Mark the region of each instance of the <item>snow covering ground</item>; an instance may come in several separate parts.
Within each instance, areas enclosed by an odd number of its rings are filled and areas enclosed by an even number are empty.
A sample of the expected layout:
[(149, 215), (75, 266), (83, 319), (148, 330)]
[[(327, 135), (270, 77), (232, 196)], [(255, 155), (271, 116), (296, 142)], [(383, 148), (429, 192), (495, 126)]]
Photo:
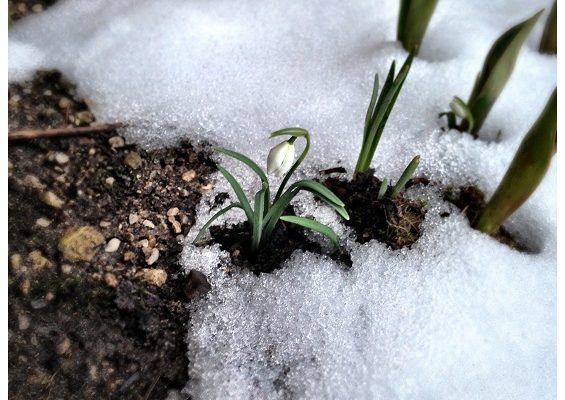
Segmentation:
[[(224, 271), (230, 257), (216, 247), (196, 248), (188, 244), (198, 229), (192, 230), (182, 255), (183, 266), (206, 272), (214, 288), (206, 297), (191, 305), (193, 312), (188, 336), (191, 379), (185, 389), (197, 399), (229, 398), (438, 399), (548, 399), (556, 397), (556, 168), (553, 164), (545, 180), (528, 202), (508, 221), (507, 228), (537, 253), (521, 254), (470, 228), (464, 216), (442, 200), (438, 188), (411, 188), (410, 196), (426, 200), (428, 207), (422, 238), (410, 249), (394, 251), (375, 241), (360, 246), (330, 210), (316, 206), (306, 194), (296, 200), (299, 213), (314, 216), (333, 227), (351, 252), (353, 267), (349, 270), (324, 257), (297, 251), (279, 272), (257, 276), (238, 270), (228, 276)], [(258, 161), (267, 159), (269, 132), (295, 124), (311, 130), (313, 149), (300, 174), (310, 177), (320, 169), (343, 165), (351, 172), (359, 150), (365, 113), (375, 71), (383, 78), (393, 58), (401, 65), (407, 55), (395, 40), (398, 0), (348, 1), (245, 1), (232, 0), (96, 1), (62, 1), (39, 16), (28, 17), (9, 30), (9, 79), (22, 80), (39, 68), (59, 68), (79, 84), (79, 92), (88, 98), (99, 121), (130, 121), (127, 138), (153, 147), (171, 144), (184, 137), (206, 139), (244, 152)], [(494, 190), (525, 133), (538, 116), (556, 84), (556, 58), (536, 52), (551, 1), (513, 0), (479, 1), (441, 0), (385, 131), (374, 161), (378, 176), (396, 178), (415, 153), (423, 157), (418, 171), (447, 185), (478, 184), (489, 196)], [(482, 129), (480, 141), (458, 132), (441, 133), (438, 113), (446, 110), (453, 94), (466, 99), (491, 43), (505, 30), (541, 8), (547, 9), (523, 47), (514, 73)], [(220, 178), (214, 192), (202, 200), (196, 228), (207, 220), (214, 195), (229, 188)], [(223, 160), (250, 192), (257, 183), (243, 167), (229, 160)], [(448, 218), (438, 217), (445, 209), (452, 212)], [(226, 221), (241, 220), (235, 212)]]

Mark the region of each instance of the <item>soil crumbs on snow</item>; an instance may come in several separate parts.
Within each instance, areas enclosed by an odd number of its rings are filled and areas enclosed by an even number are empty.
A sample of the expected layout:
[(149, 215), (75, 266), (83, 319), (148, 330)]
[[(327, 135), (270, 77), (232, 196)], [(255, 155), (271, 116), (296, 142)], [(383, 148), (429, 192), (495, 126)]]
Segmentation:
[[(169, 390), (180, 390), (187, 381), (186, 336), (188, 313), (184, 304), (193, 294), (194, 286), (182, 273), (178, 261), (182, 239), (194, 222), (195, 208), (204, 192), (211, 190), (212, 184), (207, 177), (216, 169), (207, 146), (196, 147), (187, 143), (175, 148), (147, 151), (126, 143), (116, 132), (88, 136), (46, 139), (9, 143), (9, 397), (15, 399), (44, 398), (82, 399), (87, 398), (165, 398)], [(72, 88), (58, 72), (41, 72), (30, 82), (9, 85), (9, 129), (90, 125), (94, 120), (83, 101), (74, 97)]]

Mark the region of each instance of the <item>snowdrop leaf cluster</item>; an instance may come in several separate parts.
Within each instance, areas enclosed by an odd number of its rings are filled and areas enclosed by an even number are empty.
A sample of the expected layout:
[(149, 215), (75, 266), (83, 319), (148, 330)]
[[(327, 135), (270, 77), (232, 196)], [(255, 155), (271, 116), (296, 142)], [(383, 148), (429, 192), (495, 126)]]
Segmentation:
[[(241, 209), (245, 214), (251, 230), (251, 249), (255, 253), (271, 235), (279, 221), (295, 224), (315, 231), (327, 237), (335, 246), (339, 247), (338, 238), (332, 229), (312, 219), (295, 216), (284, 216), (283, 214), (294, 197), (302, 190), (309, 191), (332, 208), (344, 219), (350, 219), (344, 207), (344, 203), (332, 192), (320, 183), (312, 180), (301, 180), (292, 184), (285, 190), (287, 183), (300, 164), (304, 161), (310, 147), (310, 137), (307, 130), (300, 128), (288, 128), (271, 133), (271, 137), (290, 136), (289, 139), (272, 148), (267, 159), (267, 171), (278, 176), (285, 175), (271, 203), (269, 181), (267, 176), (257, 164), (245, 155), (234, 151), (216, 147), (216, 151), (237, 159), (245, 164), (258, 175), (261, 181), (261, 189), (255, 194), (252, 207), (241, 186), (233, 175), (222, 166), (218, 164), (218, 169), (232, 187), (238, 201), (223, 208), (213, 215), (196, 236), (193, 243), (197, 242), (213, 222), (222, 215), (235, 208)], [(294, 143), (297, 138), (303, 138), (307, 144), (298, 159), (294, 162)]]

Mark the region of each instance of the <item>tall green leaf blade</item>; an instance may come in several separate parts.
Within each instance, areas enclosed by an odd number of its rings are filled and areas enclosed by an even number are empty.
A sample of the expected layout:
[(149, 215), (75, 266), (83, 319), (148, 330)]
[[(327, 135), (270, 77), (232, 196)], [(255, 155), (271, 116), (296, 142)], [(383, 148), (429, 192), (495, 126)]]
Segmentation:
[(289, 189), (282, 194), (273, 204), (265, 216), (263, 222), (264, 227), (263, 230), (263, 239), (266, 240), (269, 238), (277, 223), (287, 207), (298, 191), (297, 189)]
[(397, 38), (402, 44), (407, 51), (417, 54), (420, 48), (424, 35), (437, 4), (438, 0), (400, 0), (400, 9), (397, 30)]
[(539, 49), (541, 53), (553, 54), (557, 54), (557, 3), (555, 0), (551, 10), (551, 11), (546, 22)]
[(214, 221), (229, 211), (234, 208), (238, 208), (243, 209), (239, 203), (233, 203), (220, 210), (212, 216), (200, 230), (195, 238), (192, 243), (196, 243), (201, 237), (205, 231), (209, 228)]
[(541, 182), (550, 165), (555, 149), (557, 130), (557, 94), (555, 90), (542, 113), (522, 141), (508, 169), (501, 182), (474, 225), (476, 229), (489, 234), (494, 233), (507, 218), (527, 200)]
[(339, 247), (339, 241), (337, 236), (334, 231), (330, 228), (312, 219), (302, 217), (292, 216), (282, 216), (280, 219), (283, 221), (295, 224), (312, 230), (322, 234), (330, 239), (333, 244), (337, 247)]
[(389, 182), (388, 178), (385, 177), (381, 183), (381, 186), (380, 186), (377, 198), (377, 200), (381, 200), (383, 198), (387, 191)]
[(484, 122), (496, 100), (504, 88), (512, 73), (520, 50), (525, 40), (543, 11), (543, 9), (533, 16), (510, 29), (497, 39), (491, 48), (485, 60), (482, 70), (478, 76), (470, 97), (467, 103), (474, 117), (475, 123), (473, 129), (468, 131), (476, 137)]
[(305, 190), (310, 192), (325, 202), (330, 206), (344, 219), (349, 220), (350, 218), (347, 212), (344, 207), (346, 205), (337, 196), (326, 187), (320, 183), (312, 180), (303, 180), (293, 184), (289, 189)]
[(385, 96), (382, 103), (378, 106), (379, 108), (375, 116), (369, 138), (370, 141), (368, 153), (369, 156), (365, 159), (364, 170), (358, 172), (365, 172), (369, 167), (387, 121), (410, 69), (413, 58), (413, 54), (410, 54), (404, 63), (389, 90), (385, 94), (384, 89), (380, 96)]
[(243, 190), (232, 174), (227, 171), (223, 166), (219, 165), (217, 167), (218, 169), (226, 179), (231, 186), (235, 193), (238, 199), (241, 206), (245, 213), (249, 223), (253, 223), (253, 211), (251, 208), (250, 204), (243, 191)]
[(370, 102), (367, 111), (366, 115), (365, 120), (364, 134), (363, 143), (365, 143), (370, 127), (370, 125), (375, 109), (376, 102), (378, 97), (379, 83), (378, 74), (375, 74), (372, 94)]

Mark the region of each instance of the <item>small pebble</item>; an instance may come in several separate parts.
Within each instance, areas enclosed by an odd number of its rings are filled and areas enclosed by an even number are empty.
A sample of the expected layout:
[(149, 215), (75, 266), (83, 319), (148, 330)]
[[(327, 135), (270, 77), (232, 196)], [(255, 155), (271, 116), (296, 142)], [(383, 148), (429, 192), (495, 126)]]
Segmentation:
[(41, 13), (43, 10), (43, 5), (38, 3), (39, 4), (34, 4), (31, 9), (34, 13)]
[(124, 163), (133, 169), (138, 169), (140, 168), (142, 164), (142, 160), (140, 156), (137, 152), (129, 152), (124, 158)]
[(116, 238), (113, 238), (109, 240), (105, 248), (105, 252), (110, 253), (117, 251), (121, 243), (121, 241), (120, 240)]
[(56, 351), (58, 355), (63, 355), (69, 351), (71, 347), (71, 341), (68, 337), (67, 335), (61, 335), (58, 339), (56, 343)]
[(44, 96), (52, 96), (52, 94), (53, 94), (51, 90), (45, 90), (43, 93)]
[(57, 196), (57, 195), (50, 191), (43, 191), (45, 192), (40, 192), (39, 197), (41, 201), (50, 206), (54, 208), (61, 208), (64, 204), (65, 202)]
[(130, 261), (134, 259), (135, 259), (135, 253), (131, 251), (127, 251), (124, 253), (123, 260), (126, 261)]
[(187, 182), (189, 182), (193, 180), (196, 176), (196, 172), (193, 170), (188, 170), (182, 174), (181, 179)]
[(118, 286), (119, 283), (117, 278), (116, 277), (113, 273), (108, 272), (104, 274), (104, 282), (109, 286), (114, 288)]
[(174, 207), (169, 209), (166, 214), (169, 217), (173, 217), (179, 214), (179, 209), (178, 207)]
[(142, 224), (147, 227), (153, 229), (155, 228), (155, 226), (153, 222), (149, 220), (144, 220)]
[(44, 189), (46, 187), (36, 176), (32, 175), (27, 175), (23, 178), (23, 182), (24, 186), (40, 190)]
[(89, 111), (80, 111), (82, 112), (78, 112), (76, 115), (79, 121), (86, 124), (89, 124), (94, 121), (94, 118), (91, 112)]
[(96, 153), (96, 149), (94, 148), (90, 148), (88, 152), (89, 155), (95, 155)]
[(171, 220), (168, 221), (170, 221), (173, 228), (174, 233), (177, 234), (181, 233), (182, 231), (181, 225), (178, 221), (173, 218), (171, 222)]
[(107, 177), (109, 178), (106, 178), (105, 182), (108, 186), (112, 186), (114, 184), (115, 180), (115, 178), (111, 177)]
[(25, 278), (21, 283), (19, 287), (22, 294), (22, 295), (27, 296), (29, 293), (31, 286), (30, 280), (27, 278)]
[(107, 228), (111, 226), (111, 222), (107, 221), (101, 221), (99, 224), (99, 226), (103, 228)]
[(22, 259), (21, 255), (19, 253), (15, 253), (11, 255), (9, 260), (10, 264), (10, 268), (15, 272), (16, 272), (20, 269), (21, 265)]
[(23, 331), (24, 330), (28, 329), (30, 325), (30, 318), (23, 314), (19, 314), (18, 317), (18, 329)]
[(149, 247), (149, 241), (147, 239), (143, 239), (137, 242), (137, 247), (140, 247), (145, 248)]
[(61, 109), (65, 109), (70, 107), (73, 103), (72, 100), (71, 100), (66, 97), (62, 97), (59, 101), (59, 103), (58, 104)]
[(53, 265), (52, 264), (47, 258), (45, 258), (40, 250), (34, 250), (29, 253), (28, 258), (28, 259), (35, 270), (42, 270), (45, 268), (49, 268)]
[(33, 309), (41, 309), (46, 307), (48, 303), (44, 300), (46, 299), (38, 299), (30, 301), (30, 304)]
[(44, 228), (49, 226), (52, 222), (52, 221), (46, 218), (42, 217), (39, 217), (35, 222), (35, 224), (39, 226)]
[(138, 218), (140, 217), (136, 214), (133, 213), (129, 215), (128, 220), (130, 225), (132, 225), (138, 222), (140, 218)]
[(125, 141), (122, 137), (118, 136), (115, 136), (108, 139), (108, 142), (111, 148), (113, 149), (120, 148), (125, 146)]
[(45, 297), (46, 302), (47, 301), (51, 301), (55, 299), (55, 294), (52, 292), (48, 292)]
[(200, 186), (200, 190), (203, 192), (208, 192), (212, 190), (214, 185), (210, 182), (204, 185)]
[(146, 255), (146, 262), (148, 265), (152, 265), (153, 264), (158, 260), (159, 256), (159, 250), (155, 248), (153, 248), (150, 253), (148, 257)]
[(165, 270), (159, 269), (143, 269), (141, 272), (141, 276), (144, 281), (155, 286), (160, 287), (166, 283), (167, 279), (167, 274)]
[(73, 270), (73, 269), (72, 265), (67, 264), (63, 264), (61, 267), (61, 271), (65, 274), (71, 274)]

